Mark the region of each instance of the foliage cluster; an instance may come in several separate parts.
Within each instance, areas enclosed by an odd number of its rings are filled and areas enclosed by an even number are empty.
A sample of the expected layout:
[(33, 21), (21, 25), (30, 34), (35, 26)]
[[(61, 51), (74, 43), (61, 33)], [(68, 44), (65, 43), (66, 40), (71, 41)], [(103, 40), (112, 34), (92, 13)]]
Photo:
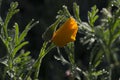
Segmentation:
[[(81, 80), (118, 80), (119, 78), (120, 77), (116, 78), (114, 71), (114, 69), (119, 67), (120, 65), (119, 53), (120, 35), (120, 7), (119, 9), (120, 4), (120, 0), (115, 0), (117, 1), (112, 0), (108, 8), (103, 8), (102, 11), (99, 11), (96, 6), (92, 6), (91, 11), (88, 11), (88, 22), (84, 22), (80, 19), (79, 15), (79, 6), (75, 3), (73, 3), (73, 9), (74, 17), (78, 24), (79, 28), (78, 34), (84, 35), (82, 36), (84, 37), (79, 37), (79, 40), (82, 45), (87, 45), (87, 49), (89, 49), (89, 53), (90, 55), (89, 60), (89, 64), (86, 68), (82, 67), (85, 65), (81, 64), (78, 64), (75, 60), (75, 47), (74, 42), (68, 43), (69, 44), (63, 47), (67, 55), (68, 59), (64, 58), (64, 57), (60, 48), (54, 45), (50, 40), (53, 34), (55, 29), (65, 21), (68, 17), (72, 16), (66, 6), (63, 6), (63, 9), (58, 11), (58, 14), (56, 18), (57, 19), (43, 34), (42, 38), (46, 40), (44, 42), (39, 54), (38, 58), (36, 60), (32, 59), (30, 55), (30, 51), (26, 51), (23, 47), (29, 43), (29, 42), (24, 40), (29, 30), (34, 26), (40, 22), (32, 20), (26, 25), (26, 26), (24, 30), (21, 32), (19, 32), (19, 25), (15, 22), (13, 29), (8, 29), (9, 23), (13, 15), (20, 11), (17, 9), (18, 3), (16, 2), (12, 2), (10, 6), (10, 8), (4, 21), (1, 17), (0, 19), (0, 42), (2, 46), (0, 49), (0, 55), (3, 54), (5, 55), (0, 56), (0, 80), (38, 80), (39, 78), (39, 73), (42, 61), (45, 56), (49, 51), (55, 47), (56, 47), (58, 54), (58, 56), (54, 56), (56, 60), (61, 61), (62, 65), (66, 64), (70, 66), (69, 71), (65, 74), (68, 76), (69, 80), (76, 80), (74, 79)], [(111, 12), (114, 5), (118, 9), (113, 12)], [(98, 13), (101, 12), (103, 17), (99, 17)], [(96, 24), (97, 21), (99, 21), (99, 24)]]

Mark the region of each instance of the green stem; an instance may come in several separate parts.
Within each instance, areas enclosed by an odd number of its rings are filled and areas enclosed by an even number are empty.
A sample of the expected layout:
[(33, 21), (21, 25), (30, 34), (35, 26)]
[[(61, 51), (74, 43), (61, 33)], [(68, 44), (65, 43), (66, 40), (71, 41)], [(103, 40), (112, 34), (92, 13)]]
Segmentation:
[(38, 79), (40, 68), (42, 61), (43, 58), (39, 58), (41, 59), (38, 59), (37, 63), (38, 65), (36, 69), (35, 76), (34, 75), (34, 80), (37, 79)]
[(34, 76), (34, 80), (37, 79), (38, 79), (40, 69), (42, 61), (45, 56), (49, 51), (55, 47), (55, 45), (51, 44), (46, 50), (46, 47), (48, 43), (49, 42), (44, 42), (43, 45), (43, 47), (42, 47), (40, 52), (39, 55), (38, 59), (36, 61), (34, 67), (35, 65), (36, 70)]
[(113, 80), (111, 79), (112, 73), (112, 69), (110, 67), (109, 72), (109, 80)]
[(114, 66), (112, 65), (114, 64), (110, 64), (109, 71), (109, 78), (108, 76), (109, 80), (112, 80), (112, 70)]
[(7, 69), (5, 66), (3, 76), (2, 80), (5, 80)]
[(39, 72), (41, 64), (43, 57), (45, 54), (45, 49), (47, 45), (47, 42), (44, 42), (39, 54), (39, 56), (35, 63), (36, 70), (34, 76), (34, 80), (37, 79), (38, 79)]

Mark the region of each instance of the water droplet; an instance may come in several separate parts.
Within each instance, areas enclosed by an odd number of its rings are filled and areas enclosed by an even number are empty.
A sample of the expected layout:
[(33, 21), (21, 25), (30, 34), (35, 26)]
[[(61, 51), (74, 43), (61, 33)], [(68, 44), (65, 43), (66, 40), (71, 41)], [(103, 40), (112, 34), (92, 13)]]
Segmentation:
[(94, 38), (91, 38), (91, 39), (92, 44), (95, 40)]
[(89, 62), (90, 66), (92, 63), (93, 62)]
[(101, 70), (104, 72), (105, 72), (105, 69)]

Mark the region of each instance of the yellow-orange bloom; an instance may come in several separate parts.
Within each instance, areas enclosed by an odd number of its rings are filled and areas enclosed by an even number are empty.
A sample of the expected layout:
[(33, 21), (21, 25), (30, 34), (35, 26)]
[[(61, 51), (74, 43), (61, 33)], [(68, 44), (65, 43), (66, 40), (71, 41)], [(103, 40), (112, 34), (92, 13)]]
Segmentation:
[(52, 42), (56, 45), (60, 47), (62, 47), (66, 45), (67, 43), (72, 42), (76, 40), (76, 34), (78, 30), (78, 26), (77, 23), (74, 18), (70, 17), (67, 21), (66, 19), (66, 22), (61, 26), (60, 27), (56, 32), (55, 31), (52, 38)]

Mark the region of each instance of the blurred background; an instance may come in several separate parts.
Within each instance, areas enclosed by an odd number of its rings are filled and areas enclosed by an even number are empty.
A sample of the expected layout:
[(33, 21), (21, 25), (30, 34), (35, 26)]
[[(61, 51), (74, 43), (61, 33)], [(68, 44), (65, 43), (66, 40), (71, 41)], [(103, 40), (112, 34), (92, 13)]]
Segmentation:
[[(11, 29), (14, 24), (14, 22), (16, 22), (18, 23), (20, 27), (20, 31), (22, 31), (25, 27), (30, 20), (31, 22), (31, 19), (35, 19), (35, 20), (40, 22), (40, 23), (30, 30), (27, 37), (25, 38), (31, 43), (25, 47), (27, 50), (31, 51), (31, 56), (35, 59), (37, 58), (41, 47), (43, 42), (42, 38), (42, 34), (45, 30), (48, 27), (56, 20), (55, 18), (57, 14), (58, 10), (62, 9), (62, 6), (65, 5), (66, 5), (71, 13), (72, 15), (72, 10), (73, 2), (77, 2), (77, 3), (80, 7), (80, 17), (82, 21), (87, 21), (87, 13), (93, 5), (96, 5), (99, 10), (100, 10), (103, 8), (108, 6), (109, 2), (109, 0), (2, 0), (1, 8), (0, 11), (0, 15), (2, 18), (4, 20), (8, 11), (9, 6), (12, 1), (18, 1), (19, 5), (20, 12), (15, 15), (14, 16), (11, 21), (9, 25), (9, 29), (10, 27)], [(56, 55), (56, 49), (53, 49), (44, 59), (41, 68), (40, 75), (40, 79), (43, 80), (67, 80), (67, 75), (66, 77), (65, 72), (69, 67), (66, 65), (62, 65), (59, 61), (55, 60), (53, 56)], [(89, 56), (89, 52), (90, 51), (86, 50), (86, 46), (83, 46), (79, 43), (79, 39), (77, 39), (75, 43), (76, 49), (75, 48), (76, 55), (76, 61), (80, 61), (81, 63), (85, 65), (85, 68), (88, 64), (87, 56), (88, 58)], [(78, 33), (77, 36), (78, 37), (82, 36)], [(120, 73), (119, 71), (116, 71), (116, 73)], [(66, 58), (66, 54), (62, 54), (65, 56)], [(82, 47), (80, 48), (81, 45)]]

